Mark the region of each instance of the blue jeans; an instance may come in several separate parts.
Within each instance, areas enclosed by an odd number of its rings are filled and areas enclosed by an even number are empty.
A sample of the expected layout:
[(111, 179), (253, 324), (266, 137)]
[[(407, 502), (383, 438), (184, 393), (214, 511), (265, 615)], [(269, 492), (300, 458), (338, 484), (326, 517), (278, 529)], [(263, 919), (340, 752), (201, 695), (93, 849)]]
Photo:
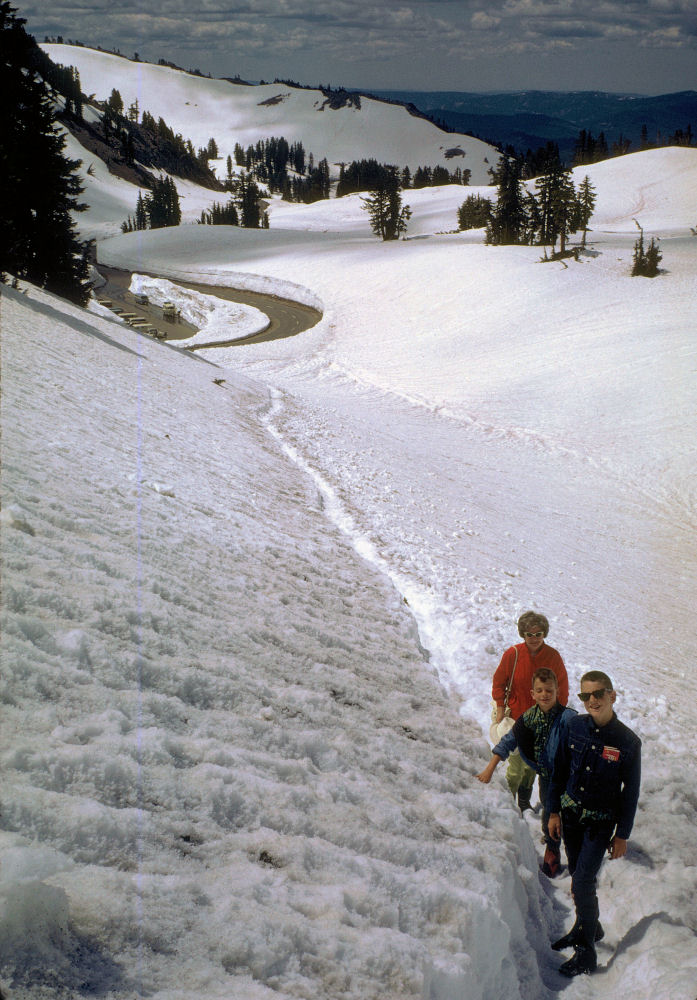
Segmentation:
[(572, 880), (571, 890), (575, 906), (580, 945), (593, 949), (599, 912), (596, 887), (598, 874), (613, 833), (614, 823), (607, 821), (580, 820), (578, 812), (571, 809), (562, 809), (562, 829), (565, 848)]

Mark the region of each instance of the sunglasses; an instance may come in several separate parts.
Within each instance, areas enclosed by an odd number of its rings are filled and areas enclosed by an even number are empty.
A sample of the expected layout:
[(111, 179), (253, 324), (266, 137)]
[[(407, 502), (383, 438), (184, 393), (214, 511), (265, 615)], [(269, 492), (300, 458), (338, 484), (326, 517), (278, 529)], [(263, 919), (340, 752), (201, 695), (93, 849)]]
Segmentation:
[(525, 632), (524, 635), (525, 638), (540, 638), (544, 637), (544, 631), (539, 631), (537, 632)]
[(602, 700), (608, 692), (608, 689), (602, 688), (600, 689), (596, 689), (590, 692), (582, 692), (578, 694), (579, 699), (584, 703), (588, 702), (592, 696), (597, 700)]

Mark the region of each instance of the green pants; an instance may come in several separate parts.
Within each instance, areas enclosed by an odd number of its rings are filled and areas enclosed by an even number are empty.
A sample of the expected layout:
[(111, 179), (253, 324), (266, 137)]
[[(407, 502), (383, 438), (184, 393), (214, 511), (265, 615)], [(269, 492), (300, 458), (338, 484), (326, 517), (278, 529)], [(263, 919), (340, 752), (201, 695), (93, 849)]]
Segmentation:
[(534, 785), (536, 773), (533, 769), (525, 764), (520, 754), (516, 751), (509, 756), (509, 763), (506, 775), (507, 783), (515, 799), (519, 789), (531, 791)]

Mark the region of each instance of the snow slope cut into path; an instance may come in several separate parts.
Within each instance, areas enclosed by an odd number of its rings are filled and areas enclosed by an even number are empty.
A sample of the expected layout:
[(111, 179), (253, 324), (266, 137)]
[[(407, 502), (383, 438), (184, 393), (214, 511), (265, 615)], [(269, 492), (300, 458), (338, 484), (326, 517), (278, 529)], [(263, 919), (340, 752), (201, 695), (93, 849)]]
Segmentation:
[(35, 290), (3, 292), (3, 624), (2, 831), (0, 835), (0, 963), (13, 1000), (105, 994), (113, 998), (265, 1000), (271, 996), (350, 1000), (471, 997), (487, 1000), (544, 994), (541, 976), (551, 975), (541, 944), (562, 918), (539, 892), (536, 858), (524, 824), (510, 803), (482, 795), (475, 777), (487, 754), (477, 726), (462, 720), (423, 659), (412, 615), (382, 574), (372, 571), (328, 520), (312, 481), (289, 462), (265, 425), (274, 410), (266, 389), (230, 372), (224, 388), (213, 383), (220, 370)]

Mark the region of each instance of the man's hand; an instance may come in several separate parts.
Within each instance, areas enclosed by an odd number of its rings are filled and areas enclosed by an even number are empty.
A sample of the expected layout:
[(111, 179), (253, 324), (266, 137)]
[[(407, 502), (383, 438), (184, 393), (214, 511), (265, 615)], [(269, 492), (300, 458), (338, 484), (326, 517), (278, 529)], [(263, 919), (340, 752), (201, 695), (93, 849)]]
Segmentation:
[(496, 722), (497, 724), (503, 720), (504, 716), (504, 706), (497, 706), (496, 711)]
[(615, 835), (611, 840), (608, 849), (609, 858), (612, 860), (618, 859), (626, 855), (627, 847), (627, 840), (619, 837)]
[(561, 840), (561, 819), (560, 814), (553, 813), (549, 815), (548, 826), (548, 831), (551, 837), (555, 840)]

